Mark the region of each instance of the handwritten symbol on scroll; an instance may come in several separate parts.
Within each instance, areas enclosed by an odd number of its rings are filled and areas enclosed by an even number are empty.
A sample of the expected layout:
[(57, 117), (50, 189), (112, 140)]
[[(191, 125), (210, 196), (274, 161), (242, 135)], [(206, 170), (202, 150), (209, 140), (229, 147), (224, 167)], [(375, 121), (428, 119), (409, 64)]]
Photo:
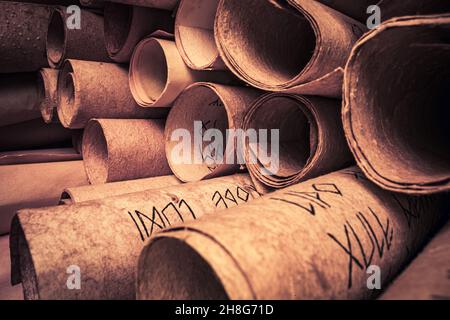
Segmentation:
[(239, 205), (239, 199), (243, 203), (248, 202), (251, 196), (251, 192), (257, 190), (252, 186), (248, 186), (250, 192), (240, 186), (237, 186), (234, 192), (227, 188), (223, 194), (219, 191), (215, 191), (212, 197), (212, 200), (215, 201), (215, 206), (217, 207), (221, 204), (223, 204), (224, 208), (228, 209), (230, 206)]

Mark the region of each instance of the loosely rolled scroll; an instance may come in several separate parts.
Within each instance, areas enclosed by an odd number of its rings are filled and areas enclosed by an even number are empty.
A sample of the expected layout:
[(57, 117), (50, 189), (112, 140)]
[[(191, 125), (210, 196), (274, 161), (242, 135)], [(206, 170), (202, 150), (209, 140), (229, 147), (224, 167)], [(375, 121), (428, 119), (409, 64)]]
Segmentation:
[(127, 67), (115, 64), (76, 60), (66, 60), (58, 80), (58, 92), (59, 98), (57, 110), (60, 121), (64, 126), (72, 129), (83, 128), (91, 118), (115, 118), (119, 119), (142, 118), (163, 118), (168, 114), (168, 109), (145, 109), (141, 108), (135, 103), (130, 91), (128, 81), (128, 72)]
[[(14, 220), (11, 233), (12, 277), (12, 284), (23, 282), (25, 299), (135, 299), (135, 271), (139, 254), (147, 238), (155, 232), (171, 225), (201, 217), (205, 213), (242, 204), (259, 196), (254, 190), (248, 175), (236, 175), (201, 182), (148, 191), (66, 206), (20, 211)], [(67, 270), (71, 266), (81, 271), (81, 290), (69, 290), (67, 286), (68, 278)]]
[(427, 237), (441, 222), (445, 198), (436, 196), (420, 198), (403, 196), (381, 190), (364, 177), (358, 169), (351, 168), (301, 183), (265, 196), (224, 214), (209, 216), (198, 222), (188, 222), (182, 226), (171, 228), (155, 235), (140, 255), (137, 276), (137, 299), (360, 299), (376, 296), (380, 291), (370, 289), (379, 284), (384, 288), (421, 246)]
[(83, 147), (82, 147), (84, 163), (89, 180), (92, 184), (98, 184), (158, 176), (171, 174), (164, 150), (164, 120), (141, 120), (93, 119), (88, 124), (83, 135)]
[(38, 82), (41, 89), (42, 96), (40, 99), (40, 105), (39, 107), (42, 117), (46, 123), (51, 123), (58, 120), (56, 110), (58, 102), (57, 89), (57, 84), (58, 80), (59, 70), (47, 68), (42, 68), (38, 74)]
[(0, 237), (0, 300), (23, 300), (23, 294), (21, 285), (13, 286), (12, 287), (10, 283), (11, 273), (9, 249), (9, 236), (5, 235)]
[(2, 186), (0, 189), (0, 234), (4, 234), (9, 232), (11, 221), (17, 210), (25, 208), (33, 208), (58, 204), (61, 192), (65, 188), (69, 186), (78, 186), (88, 184), (82, 161), (65, 161), (63, 162), (42, 163), (11, 165), (4, 165), (0, 166), (0, 181), (2, 181)]
[[(273, 93), (266, 95), (255, 101), (245, 117), (243, 127), (246, 132), (250, 130), (279, 130), (279, 139), (274, 141), (267, 138), (260, 137), (257, 141), (246, 139), (244, 147), (246, 165), (253, 179), (259, 190), (265, 188), (271, 189), (283, 188), (314, 177), (347, 167), (354, 162), (347, 145), (341, 121), (341, 101), (318, 97), (309, 97), (291, 94)], [(269, 151), (271, 156), (267, 159)]]
[(318, 2), (311, 0), (289, 0), (284, 6), (279, 6), (269, 1), (251, 0), (246, 1), (236, 0), (220, 0), (215, 23), (215, 37), (220, 54), (228, 68), (240, 78), (255, 87), (270, 91), (286, 91), (292, 93), (333, 97), (341, 97), (342, 89), (343, 66), (347, 60), (353, 45), (366, 29), (362, 24)]
[(170, 11), (156, 9), (152, 8), (132, 6), (114, 3), (105, 3), (104, 24), (106, 48), (111, 59), (117, 62), (122, 63), (130, 61), (134, 49), (139, 42), (145, 37), (159, 30), (162, 30), (169, 33), (173, 33), (174, 26), (174, 22)]
[(5, 126), (39, 118), (40, 117), (39, 106), (41, 95), (36, 77), (36, 73), (17, 73), (13, 74), (0, 74), (0, 126)]
[(45, 44), (47, 32), (47, 27), (51, 11), (49, 6), (26, 3), (8, 2), (0, 1), (0, 42), (2, 45), (0, 47), (0, 73), (29, 72), (36, 71), (43, 67), (48, 66), (45, 54)]
[(159, 176), (156, 177), (141, 179), (94, 185), (66, 188), (61, 196), (60, 204), (71, 204), (101, 199), (149, 190), (160, 189), (181, 184), (182, 182), (174, 176)]
[(43, 163), (65, 161), (69, 161), (82, 160), (81, 154), (72, 148), (57, 148), (53, 149), (44, 149), (32, 150), (14, 151), (0, 152), (0, 165), (28, 164), (33, 163)]
[(183, 90), (192, 83), (203, 81), (219, 82), (222, 83), (230, 78), (225, 72), (201, 71), (196, 71), (189, 69), (183, 61), (175, 44), (175, 42), (168, 40), (150, 37), (141, 41), (136, 47), (131, 59), (129, 76), (130, 88), (134, 98), (139, 105), (143, 107), (166, 107), (171, 106), (174, 101)]
[[(450, 84), (450, 53), (448, 49), (450, 32), (450, 14), (441, 16), (424, 16), (397, 18), (384, 23), (380, 27), (365, 35), (354, 48), (346, 68), (344, 92), (345, 96), (345, 104), (343, 114), (344, 127), (350, 147), (359, 165), (368, 177), (383, 188), (394, 191), (415, 194), (426, 194), (450, 189), (450, 149), (448, 120), (450, 115), (448, 88)], [(397, 61), (394, 65), (387, 64), (386, 61)]]
[(214, 38), (214, 23), (219, 0), (181, 0), (177, 12), (175, 26), (175, 38), (177, 47), (184, 62), (191, 68), (195, 70), (226, 70), (226, 66), (220, 57)]
[(190, 182), (235, 173), (244, 165), (241, 140), (244, 114), (249, 108), (251, 104), (262, 92), (249, 88), (228, 86), (211, 83), (195, 83), (187, 88), (177, 99), (167, 119), (165, 131), (166, 147), (166, 156), (173, 172), (181, 181)]
[(381, 296), (380, 299), (387, 300), (450, 300), (450, 223), (448, 222), (423, 250), (388, 288)]
[(173, 10), (175, 9), (177, 5), (179, 0), (110, 0), (110, 2), (114, 2), (119, 3), (131, 5), (146, 7), (159, 8), (157, 9)]
[(60, 69), (66, 59), (74, 59), (96, 61), (111, 61), (106, 50), (104, 34), (103, 17), (87, 10), (81, 9), (80, 12), (79, 25), (69, 29), (69, 18), (72, 14), (67, 12), (65, 7), (58, 7), (53, 12), (48, 27), (46, 49), (49, 66)]

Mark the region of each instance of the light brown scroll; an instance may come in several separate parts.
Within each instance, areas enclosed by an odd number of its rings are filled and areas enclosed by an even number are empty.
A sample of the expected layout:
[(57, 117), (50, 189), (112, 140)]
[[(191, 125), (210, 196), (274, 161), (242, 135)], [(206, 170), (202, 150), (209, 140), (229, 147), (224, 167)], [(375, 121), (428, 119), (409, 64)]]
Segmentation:
[(215, 37), (220, 54), (228, 68), (240, 78), (255, 87), (270, 91), (287, 91), (291, 93), (336, 97), (341, 98), (343, 68), (353, 45), (366, 29), (358, 22), (318, 2), (310, 0), (289, 0), (287, 5), (279, 6), (269, 1), (251, 0), (247, 1), (235, 0), (220, 0), (215, 23)]
[(130, 61), (133, 51), (136, 46), (142, 39), (158, 30), (162, 30), (173, 34), (174, 22), (170, 11), (161, 10), (152, 8), (132, 6), (114, 3), (106, 3), (105, 8), (105, 14), (104, 23), (106, 48), (111, 59), (117, 62), (122, 63)]
[(17, 124), (0, 127), (0, 151), (5, 151), (26, 150), (40, 148), (66, 147), (70, 145), (71, 131), (63, 127), (59, 124), (54, 123), (50, 124), (47, 124), (40, 118), (24, 122), (22, 122)]
[(188, 222), (182, 226), (171, 228), (156, 235), (143, 250), (139, 259), (137, 278), (137, 299), (144, 299), (330, 299), (363, 299), (376, 296), (380, 291), (369, 289), (371, 266), (379, 266), (381, 288), (385, 288), (389, 282), (420, 247), (426, 238), (442, 220), (444, 198), (436, 196), (421, 198), (398, 195), (381, 190), (364, 177), (358, 168), (350, 168), (301, 183), (270, 194), (238, 208), (194, 222)]
[(5, 235), (0, 237), (0, 300), (23, 300), (23, 296), (22, 289), (21, 285), (11, 286), (10, 281), (10, 277), (11, 269), (10, 265), (9, 242), (9, 235)]
[(40, 117), (39, 106), (41, 95), (36, 77), (36, 73), (18, 73), (14, 74), (0, 74), (0, 126), (5, 126), (39, 118)]
[(225, 72), (201, 71), (196, 71), (189, 69), (183, 61), (175, 44), (175, 42), (168, 40), (150, 37), (141, 41), (135, 49), (130, 64), (130, 88), (134, 98), (139, 105), (143, 107), (169, 107), (183, 90), (192, 83), (203, 81), (209, 81), (222, 83), (231, 79)]
[(0, 234), (4, 234), (8, 232), (10, 228), (11, 220), (17, 210), (25, 208), (33, 208), (58, 204), (61, 192), (65, 187), (85, 185), (88, 183), (84, 170), (82, 161), (66, 161), (60, 162), (28, 164), (10, 165), (0, 166), (0, 179), (1, 183), (0, 192)]
[(177, 11), (175, 27), (175, 40), (181, 56), (186, 64), (191, 68), (195, 70), (226, 70), (226, 66), (220, 57), (214, 38), (214, 23), (219, 0), (182, 0)]
[(380, 298), (384, 300), (450, 300), (450, 223), (447, 224), (431, 241), (423, 250), (388, 288), (387, 290)]
[[(172, 108), (166, 123), (165, 133), (166, 145), (166, 155), (170, 166), (175, 175), (182, 181), (190, 182), (238, 172), (244, 163), (242, 155), (242, 144), (239, 135), (235, 130), (242, 129), (244, 115), (254, 100), (260, 96), (262, 92), (249, 88), (228, 86), (211, 83), (196, 83), (187, 88), (179, 97)], [(216, 148), (212, 146), (213, 138), (209, 139), (207, 135), (210, 129), (220, 130), (222, 137), (215, 137), (213, 142), (220, 142), (222, 148)], [(182, 130), (188, 133), (188, 137), (180, 137), (178, 132)], [(229, 130), (233, 130), (237, 135), (229, 134)], [(237, 158), (240, 154), (242, 161), (239, 163)], [(186, 150), (187, 146), (191, 149)]]
[(174, 176), (160, 176), (156, 177), (125, 181), (95, 185), (66, 188), (61, 196), (60, 204), (71, 204), (84, 202), (93, 200), (97, 200), (126, 194), (158, 189), (164, 188), (181, 184), (181, 181)]
[(164, 120), (125, 120), (107, 119), (95, 120), (90, 121), (85, 130), (83, 136), (83, 157), (87, 174), (90, 182), (93, 184), (97, 184), (166, 175), (171, 173), (164, 151)]
[(138, 6), (155, 8), (169, 10), (173, 10), (175, 9), (177, 5), (179, 0), (111, 0), (111, 2), (121, 3), (125, 4)]
[[(186, 221), (199, 218), (206, 213), (242, 204), (259, 196), (254, 190), (248, 175), (237, 175), (191, 184), (176, 186), (72, 205), (22, 211), (16, 216), (11, 233), (12, 275), (12, 284), (23, 282), (25, 299), (135, 299), (135, 273), (138, 256), (145, 242), (153, 233), (170, 226)], [(67, 290), (67, 269), (70, 265), (79, 266), (81, 273), (81, 290)]]
[(8, 2), (2, 1), (0, 5), (0, 42), (3, 46), (0, 46), (0, 73), (28, 72), (35, 71), (48, 65), (45, 55), (45, 45), (48, 21), (50, 16), (50, 8), (47, 6), (25, 3)]
[[(345, 104), (343, 114), (344, 127), (349, 144), (358, 163), (368, 177), (383, 188), (395, 191), (416, 194), (423, 194), (450, 190), (450, 149), (448, 120), (450, 99), (448, 93), (450, 81), (450, 53), (447, 39), (450, 35), (450, 15), (442, 16), (424, 16), (397, 18), (384, 23), (377, 29), (365, 35), (354, 48), (346, 68), (344, 92), (345, 96)], [(385, 63), (394, 60), (395, 64)]]
[(68, 161), (82, 160), (81, 155), (77, 151), (72, 148), (57, 148), (53, 149), (44, 149), (32, 150), (14, 151), (0, 152), (0, 165), (26, 164), (35, 163), (51, 162)]
[(42, 94), (39, 107), (42, 117), (46, 123), (51, 123), (57, 121), (57, 114), (56, 110), (58, 101), (57, 92), (57, 84), (58, 80), (59, 70), (47, 68), (42, 68), (38, 74), (38, 82), (40, 86)]
[(67, 13), (65, 7), (59, 7), (53, 11), (48, 27), (47, 42), (46, 47), (48, 62), (53, 68), (60, 68), (66, 59), (75, 59), (95, 61), (110, 61), (109, 57), (106, 50), (104, 34), (103, 17), (87, 10), (82, 9), (80, 19), (80, 29), (73, 29), (68, 27), (68, 18), (72, 15)]
[(155, 110), (146, 110), (141, 108), (135, 103), (130, 91), (128, 81), (128, 70), (126, 66), (106, 63), (76, 60), (66, 60), (60, 75), (58, 82), (58, 92), (59, 98), (57, 110), (60, 121), (66, 127), (73, 129), (81, 128), (85, 127), (88, 121), (93, 118), (115, 118), (119, 119), (142, 118), (164, 118), (169, 111), (165, 109)]
[[(279, 130), (278, 166), (264, 158), (266, 155), (278, 151), (272, 145), (275, 141), (258, 137), (258, 141), (245, 140), (245, 160), (249, 171), (259, 190), (264, 188), (273, 189), (282, 188), (349, 166), (353, 161), (345, 139), (341, 121), (341, 101), (331, 99), (279, 93), (270, 93), (255, 101), (245, 117), (243, 126), (245, 131), (262, 129), (271, 130)], [(271, 161), (276, 160), (273, 154)]]

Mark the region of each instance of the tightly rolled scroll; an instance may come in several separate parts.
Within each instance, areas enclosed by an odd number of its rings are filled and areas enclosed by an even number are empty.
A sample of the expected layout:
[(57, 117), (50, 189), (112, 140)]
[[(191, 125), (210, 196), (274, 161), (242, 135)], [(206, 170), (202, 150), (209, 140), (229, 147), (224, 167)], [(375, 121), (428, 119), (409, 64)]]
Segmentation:
[(431, 241), (423, 250), (388, 288), (387, 290), (380, 298), (386, 300), (450, 300), (450, 223), (449, 222)]
[(341, 98), (343, 69), (353, 46), (366, 28), (360, 23), (318, 2), (311, 0), (289, 0), (284, 6), (279, 6), (269, 1), (251, 0), (246, 1), (236, 0), (220, 0), (215, 23), (215, 37), (220, 54), (228, 68), (240, 78), (255, 87), (270, 91), (286, 91), (293, 93)]
[(94, 119), (89, 122), (83, 134), (83, 157), (87, 174), (90, 182), (93, 184), (97, 184), (166, 175), (171, 173), (164, 151), (164, 120), (128, 120), (106, 119), (98, 120)]
[(57, 114), (56, 110), (58, 102), (57, 89), (57, 84), (58, 80), (59, 70), (47, 68), (42, 68), (38, 74), (38, 82), (40, 86), (42, 94), (42, 97), (40, 97), (40, 105), (39, 107), (42, 117), (46, 123), (49, 123), (57, 121)]
[(128, 72), (127, 67), (115, 64), (76, 60), (66, 60), (60, 75), (58, 82), (58, 92), (59, 98), (57, 110), (60, 121), (64, 126), (72, 129), (76, 129), (85, 127), (88, 121), (93, 118), (115, 118), (119, 119), (142, 118), (164, 118), (169, 111), (165, 109), (155, 110), (146, 110), (141, 108), (135, 103), (130, 91), (128, 81)]
[(161, 30), (169, 33), (173, 33), (174, 26), (174, 22), (170, 11), (161, 10), (144, 7), (131, 6), (114, 3), (106, 3), (105, 8), (104, 27), (106, 48), (111, 59), (117, 62), (121, 63), (130, 61), (134, 49), (139, 42), (145, 37), (159, 30)]
[(39, 106), (41, 98), (40, 89), (36, 77), (36, 73), (17, 73), (15, 74), (0, 74), (0, 126), (4, 126), (18, 123), (34, 119), (38, 119), (40, 117)]
[(173, 10), (175, 9), (177, 5), (179, 0), (109, 0), (112, 2), (138, 6), (155, 8), (169, 10)]
[(47, 27), (51, 12), (49, 6), (33, 4), (0, 1), (0, 42), (3, 46), (0, 46), (0, 73), (29, 72), (36, 71), (43, 67), (48, 66), (45, 51), (46, 45)]
[(134, 98), (139, 105), (143, 107), (166, 107), (171, 106), (174, 101), (183, 90), (192, 83), (203, 81), (209, 81), (222, 83), (230, 79), (228, 75), (222, 72), (202, 71), (196, 71), (189, 69), (183, 61), (177, 48), (173, 41), (150, 37), (141, 41), (136, 47), (130, 62), (130, 88)]
[(57, 148), (53, 149), (44, 149), (32, 150), (14, 151), (0, 152), (0, 165), (28, 164), (33, 163), (45, 163), (52, 162), (69, 161), (82, 160), (81, 154), (72, 148)]
[[(274, 141), (273, 138), (253, 140), (245, 139), (245, 159), (248, 169), (258, 188), (283, 188), (314, 177), (347, 167), (353, 162), (352, 157), (347, 145), (341, 121), (341, 104), (340, 100), (279, 93), (270, 93), (257, 100), (246, 114), (243, 127), (246, 132), (250, 130), (279, 130), (279, 139)], [(270, 149), (270, 157), (267, 156)]]
[(195, 70), (226, 70), (226, 66), (220, 57), (214, 38), (214, 23), (219, 0), (182, 0), (177, 11), (175, 27), (175, 40), (181, 56), (185, 63), (191, 68)]
[(0, 181), (2, 181), (2, 185), (0, 189), (0, 235), (9, 232), (12, 217), (16, 214), (17, 210), (25, 208), (33, 208), (58, 204), (61, 192), (65, 188), (69, 186), (78, 186), (88, 184), (82, 161), (67, 161), (61, 162), (9, 165), (0, 166)]
[[(448, 88), (450, 84), (450, 53), (448, 49), (450, 32), (450, 14), (441, 16), (424, 16), (397, 18), (384, 23), (380, 27), (365, 35), (354, 48), (346, 68), (344, 92), (345, 96), (345, 104), (343, 114), (344, 127), (349, 144), (358, 163), (368, 177), (383, 188), (394, 191), (415, 194), (423, 194), (450, 190), (450, 148), (448, 120), (450, 116)], [(387, 64), (386, 61), (397, 61), (394, 65)]]
[[(70, 21), (71, 14), (67, 12), (65, 7), (59, 7), (53, 11), (48, 27), (46, 50), (48, 61), (51, 67), (60, 69), (66, 59), (74, 59), (96, 61), (111, 61), (106, 50), (104, 34), (103, 17), (87, 10), (80, 10), (79, 25), (76, 25), (76, 21)], [(69, 22), (74, 24), (73, 28), (69, 27)]]
[(143, 299), (359, 299), (374, 297), (380, 290), (370, 290), (374, 286), (384, 288), (410, 258), (423, 244), (426, 238), (441, 222), (445, 198), (434, 196), (419, 198), (398, 195), (381, 190), (364, 177), (358, 169), (351, 168), (304, 182), (265, 196), (238, 208), (194, 222), (188, 222), (183, 226), (171, 228), (155, 235), (140, 255), (137, 276), (137, 298)]
[[(138, 257), (146, 239), (155, 232), (171, 225), (201, 217), (205, 213), (242, 204), (258, 196), (247, 175), (237, 175), (191, 184), (187, 184), (72, 205), (20, 211), (14, 220), (11, 233), (12, 277), (12, 284), (23, 283), (25, 299), (135, 299), (135, 273)], [(71, 266), (77, 266), (81, 272), (81, 290), (69, 290), (67, 286), (68, 279), (67, 268)]]
[(131, 193), (135, 193), (144, 191), (164, 188), (181, 184), (181, 181), (174, 176), (159, 176), (156, 177), (141, 179), (94, 185), (66, 188), (61, 196), (60, 204), (71, 204), (107, 198)]
[(230, 174), (238, 172), (244, 163), (242, 152), (241, 134), (244, 115), (254, 100), (260, 96), (262, 92), (249, 88), (228, 86), (211, 83), (197, 83), (190, 86), (179, 96), (169, 114), (166, 124), (165, 132), (166, 146), (166, 155), (170, 166), (175, 175), (182, 181), (189, 182)]

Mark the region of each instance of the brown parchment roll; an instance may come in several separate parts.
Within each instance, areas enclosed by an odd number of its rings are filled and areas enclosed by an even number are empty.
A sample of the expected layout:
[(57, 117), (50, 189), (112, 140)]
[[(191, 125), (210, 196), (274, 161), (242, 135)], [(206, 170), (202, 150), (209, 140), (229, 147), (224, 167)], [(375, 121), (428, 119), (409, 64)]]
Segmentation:
[(47, 68), (44, 68), (39, 71), (38, 76), (38, 84), (39, 82), (42, 97), (40, 99), (40, 103), (39, 107), (42, 117), (46, 123), (51, 123), (55, 121), (58, 121), (56, 108), (58, 103), (57, 88), (57, 84), (58, 80), (59, 70)]
[(58, 204), (61, 192), (65, 188), (69, 186), (78, 186), (88, 184), (82, 161), (65, 161), (61, 162), (9, 165), (0, 166), (0, 181), (2, 181), (0, 189), (0, 235), (9, 232), (11, 220), (17, 210), (24, 208), (33, 208)]
[(138, 6), (155, 8), (169, 10), (173, 10), (175, 9), (177, 5), (179, 0), (110, 0), (110, 2), (122, 3), (125, 4)]
[(177, 12), (175, 26), (175, 38), (177, 47), (184, 62), (191, 68), (195, 70), (225, 70), (227, 69), (219, 54), (214, 38), (214, 23), (219, 0), (181, 0)]
[(48, 66), (45, 51), (45, 45), (48, 21), (50, 16), (50, 9), (48, 6), (25, 3), (9, 2), (2, 1), (0, 4), (0, 44), (0, 73), (28, 72), (40, 70), (38, 69)]
[(23, 300), (23, 294), (21, 285), (11, 286), (10, 281), (11, 267), (10, 263), (9, 246), (9, 235), (5, 235), (0, 237), (0, 300)]
[(32, 150), (14, 151), (0, 152), (0, 165), (26, 164), (33, 163), (53, 162), (82, 160), (81, 154), (72, 148), (56, 148), (52, 149), (44, 149)]
[(130, 61), (134, 49), (139, 42), (145, 37), (159, 30), (173, 34), (174, 24), (174, 20), (170, 11), (144, 7), (132, 6), (114, 3), (105, 3), (104, 24), (106, 48), (111, 59), (117, 62), (122, 63)]
[[(450, 149), (448, 120), (450, 116), (448, 88), (450, 83), (450, 52), (448, 48), (448, 38), (450, 34), (450, 14), (441, 16), (423, 16), (396, 18), (384, 23), (380, 27), (365, 35), (355, 47), (348, 62), (345, 77), (345, 104), (343, 114), (344, 127), (349, 145), (359, 165), (368, 177), (383, 188), (395, 191), (416, 194), (426, 194), (450, 189)], [(395, 61), (394, 65), (385, 62)]]
[(423, 250), (399, 276), (395, 280), (381, 296), (380, 299), (387, 300), (450, 300), (450, 223), (447, 223), (445, 227), (437, 234)]
[(137, 276), (137, 299), (360, 299), (376, 296), (381, 291), (369, 289), (370, 280), (369, 267), (375, 265), (379, 267), (381, 288), (385, 287), (401, 268), (421, 246), (426, 238), (440, 222), (443, 215), (444, 199), (436, 196), (420, 198), (398, 195), (381, 190), (364, 177), (358, 169), (352, 168), (324, 176), (272, 193), (236, 209), (229, 209), (226, 214), (211, 215), (200, 221), (187, 223), (156, 234), (140, 255)]
[(84, 163), (89, 180), (92, 184), (100, 184), (110, 182), (129, 180), (171, 174), (169, 166), (167, 162), (164, 150), (164, 120), (143, 120), (93, 119), (88, 124), (83, 135), (83, 147), (82, 147)]
[(41, 148), (54, 148), (70, 146), (71, 130), (69, 130), (56, 123), (47, 124), (40, 118), (36, 119), (11, 125), (0, 127), (0, 152), (6, 151), (25, 150)]
[(36, 77), (36, 73), (17, 73), (13, 74), (0, 74), (0, 126), (5, 126), (39, 118), (40, 117), (39, 106), (41, 95)]
[(196, 71), (189, 69), (183, 61), (174, 42), (169, 40), (149, 37), (140, 42), (135, 49), (131, 59), (129, 76), (130, 88), (136, 102), (143, 107), (166, 107), (171, 106), (174, 101), (183, 90), (192, 83), (204, 81), (218, 82), (223, 83), (231, 78), (224, 72), (202, 71)]
[(66, 60), (58, 80), (58, 92), (59, 98), (57, 110), (60, 121), (66, 127), (73, 129), (77, 129), (85, 127), (88, 121), (93, 118), (115, 118), (119, 119), (142, 118), (163, 118), (168, 114), (168, 109), (153, 110), (142, 109), (135, 103), (130, 91), (128, 81), (128, 70), (126, 66), (115, 64), (76, 60)]
[[(252, 102), (263, 93), (251, 88), (228, 86), (211, 83), (195, 83), (184, 90), (174, 104), (167, 119), (165, 131), (166, 155), (170, 166), (175, 175), (182, 181), (189, 182), (235, 173), (243, 168), (242, 144), (238, 135), (227, 134), (227, 131), (241, 129), (245, 113), (249, 108)], [(222, 138), (221, 142), (223, 149), (209, 148), (212, 141), (207, 141), (207, 134), (210, 129), (220, 130)], [(189, 132), (189, 141), (184, 141), (183, 137), (178, 136), (179, 129)], [(185, 154), (188, 150), (179, 151), (180, 147), (190, 147), (190, 152), (184, 160)], [(196, 130), (200, 140), (195, 139)], [(241, 156), (242, 161), (239, 163), (237, 156)]]
[(159, 189), (177, 185), (183, 183), (174, 176), (159, 176), (149, 178), (125, 181), (95, 185), (66, 188), (61, 196), (60, 204), (71, 204), (101, 199), (132, 193), (140, 192), (153, 189)]
[(332, 99), (279, 93), (271, 93), (264, 96), (254, 102), (244, 119), (244, 130), (279, 129), (279, 163), (277, 167), (260, 156), (270, 153), (266, 150), (272, 150), (272, 142), (269, 138), (267, 142), (260, 139), (256, 142), (245, 140), (244, 148), (246, 165), (258, 188), (283, 188), (314, 177), (347, 167), (354, 162), (347, 145), (341, 121), (341, 101)]
[(343, 68), (353, 45), (366, 28), (362, 24), (318, 2), (310, 0), (290, 0), (284, 5), (277, 5), (269, 1), (251, 0), (247, 1), (235, 0), (220, 0), (215, 23), (215, 38), (221, 56), (228, 68), (240, 78), (255, 87), (270, 91), (287, 91), (291, 93), (337, 97), (341, 98)]
[(81, 9), (80, 24), (80, 29), (69, 29), (66, 22), (70, 14), (67, 13), (65, 7), (58, 7), (52, 13), (48, 27), (46, 47), (47, 56), (49, 65), (54, 68), (60, 68), (66, 59), (74, 59), (94, 61), (111, 61), (106, 50), (104, 32), (104, 24), (103, 17), (87, 10)]
[[(177, 186), (66, 206), (21, 211), (14, 220), (11, 235), (12, 275), (12, 283), (23, 282), (25, 299), (135, 299), (135, 271), (139, 254), (147, 238), (163, 228), (200, 217), (205, 213), (242, 204), (258, 196), (253, 187), (249, 175), (237, 175), (196, 183)], [(81, 290), (68, 290), (66, 269), (72, 265), (79, 266), (81, 273)]]

